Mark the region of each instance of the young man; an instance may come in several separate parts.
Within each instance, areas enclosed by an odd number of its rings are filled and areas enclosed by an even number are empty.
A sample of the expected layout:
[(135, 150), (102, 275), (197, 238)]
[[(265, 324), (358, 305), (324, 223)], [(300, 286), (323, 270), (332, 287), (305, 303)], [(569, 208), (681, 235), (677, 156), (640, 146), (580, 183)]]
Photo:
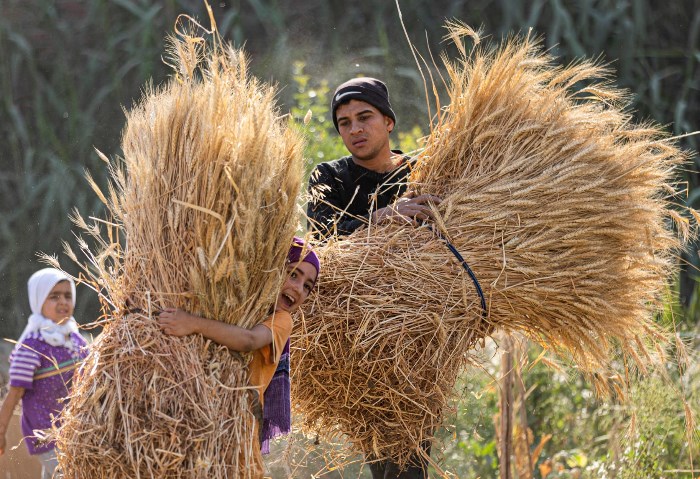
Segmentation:
[[(307, 210), (310, 226), (319, 238), (326, 238), (334, 234), (347, 235), (366, 224), (388, 221), (406, 221), (411, 223), (433, 219), (429, 203), (439, 204), (440, 199), (430, 195), (422, 195), (414, 197), (401, 197), (406, 191), (412, 160), (400, 151), (391, 149), (389, 137), (396, 125), (396, 117), (390, 105), (387, 87), (383, 82), (373, 78), (355, 78), (344, 83), (337, 88), (332, 99), (332, 115), (334, 123), (350, 155), (334, 161), (319, 164), (312, 173), (309, 182), (309, 191), (312, 197)], [(427, 477), (427, 462), (417, 457), (413, 459), (407, 469), (401, 471), (397, 465), (388, 460), (377, 461), (368, 456), (373, 479), (421, 479)], [(427, 442), (423, 447), (428, 455), (431, 447)]]
[(337, 88), (332, 100), (332, 115), (334, 123), (350, 155), (334, 161), (319, 164), (312, 173), (309, 182), (309, 191), (312, 196), (307, 212), (312, 229), (323, 238), (333, 234), (346, 235), (351, 233), (362, 225), (392, 220), (411, 222), (430, 219), (432, 215), (428, 202), (439, 203), (439, 198), (428, 195), (398, 199), (406, 190), (406, 183), (410, 172), (411, 160), (398, 150), (390, 150), (389, 135), (395, 128), (396, 117), (390, 105), (387, 87), (383, 82), (373, 78), (355, 78), (344, 83)]

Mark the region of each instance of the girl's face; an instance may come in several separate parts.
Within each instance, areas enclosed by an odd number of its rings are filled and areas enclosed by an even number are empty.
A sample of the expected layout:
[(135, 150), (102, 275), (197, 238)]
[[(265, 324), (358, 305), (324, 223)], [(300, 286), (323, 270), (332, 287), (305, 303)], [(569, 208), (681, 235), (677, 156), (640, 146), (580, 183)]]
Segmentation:
[(317, 277), (317, 272), (314, 266), (307, 262), (302, 262), (287, 265), (287, 277), (279, 294), (276, 306), (276, 310), (282, 310), (291, 313), (295, 312), (312, 291)]
[(61, 323), (73, 315), (74, 309), (72, 298), (72, 290), (69, 281), (64, 280), (59, 282), (54, 286), (44, 302), (42, 307), (41, 314), (45, 317), (56, 323)]

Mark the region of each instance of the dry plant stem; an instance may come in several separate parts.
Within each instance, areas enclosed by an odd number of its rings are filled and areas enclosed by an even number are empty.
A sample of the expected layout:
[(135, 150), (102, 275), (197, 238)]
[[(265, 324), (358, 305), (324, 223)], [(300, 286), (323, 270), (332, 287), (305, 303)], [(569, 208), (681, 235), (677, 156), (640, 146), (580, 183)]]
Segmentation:
[(316, 298), (308, 306), (293, 342), (297, 348), (292, 392), (307, 429), (328, 436), (345, 434), (357, 452), (405, 463), (425, 439), (433, 436), (449, 403), (458, 374), (470, 361), (475, 345), (498, 329), (524, 334), (575, 363), (601, 394), (624, 396), (626, 376), (615, 369), (613, 359), (619, 351), (640, 369), (658, 360), (667, 336), (652, 321), (684, 240), (693, 233), (688, 221), (674, 210), (675, 168), (689, 157), (655, 125), (635, 125), (626, 111), (625, 94), (605, 84), (610, 73), (599, 65), (584, 61), (564, 67), (558, 66), (530, 38), (509, 40), (496, 51), (482, 46), (454, 62), (446, 58), (450, 104), (440, 117), (410, 178), (412, 191), (437, 195), (444, 201), (435, 209), (437, 229), (461, 252), (481, 283), (488, 307), (488, 318), (484, 319), (474, 285), (444, 244), (427, 228), (400, 224), (374, 225), (319, 248), (324, 269)]
[[(243, 52), (222, 45), (217, 37), (212, 44), (189, 33), (170, 39), (170, 59), (176, 73), (164, 87), (149, 86), (137, 106), (128, 113), (123, 138), (124, 162), (107, 160), (112, 181), (106, 194), (91, 180), (97, 195), (104, 201), (111, 217), (88, 224), (76, 211), (74, 220), (96, 243), (94, 250), (80, 237), (77, 244), (88, 261), (83, 263), (87, 281), (100, 293), (110, 317), (75, 382), (76, 386), (58, 432), (59, 462), (67, 478), (215, 478), (252, 477), (251, 461), (260, 454), (246, 369), (249, 358), (205, 342), (201, 337), (174, 338), (163, 335), (153, 317), (164, 306), (178, 307), (198, 315), (248, 328), (262, 322), (273, 308), (281, 282), (286, 255), (296, 227), (298, 195), (302, 176), (302, 140), (280, 115), (274, 103), (274, 90), (251, 77)], [(68, 246), (68, 254), (77, 262), (79, 257)]]
[(95, 344), (97, 353), (92, 353), (77, 377), (70, 401), (62, 417), (64, 424), (58, 436), (57, 451), (66, 478), (125, 478), (251, 477), (242, 472), (248, 470), (246, 461), (250, 454), (251, 437), (257, 437), (252, 409), (253, 395), (245, 387), (245, 359), (224, 348), (205, 341), (199, 336), (183, 338), (164, 337), (153, 318), (135, 314), (110, 322)]

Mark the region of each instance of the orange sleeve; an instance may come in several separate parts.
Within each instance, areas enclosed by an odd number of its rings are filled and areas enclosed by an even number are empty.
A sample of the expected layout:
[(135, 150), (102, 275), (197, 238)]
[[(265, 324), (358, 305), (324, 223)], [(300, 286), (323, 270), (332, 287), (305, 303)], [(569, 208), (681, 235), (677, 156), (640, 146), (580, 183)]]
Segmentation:
[(292, 317), (287, 311), (277, 311), (262, 323), (271, 330), (273, 337), (273, 342), (267, 347), (263, 348), (263, 356), (267, 364), (274, 364), (278, 362), (285, 344), (291, 335), (292, 327)]

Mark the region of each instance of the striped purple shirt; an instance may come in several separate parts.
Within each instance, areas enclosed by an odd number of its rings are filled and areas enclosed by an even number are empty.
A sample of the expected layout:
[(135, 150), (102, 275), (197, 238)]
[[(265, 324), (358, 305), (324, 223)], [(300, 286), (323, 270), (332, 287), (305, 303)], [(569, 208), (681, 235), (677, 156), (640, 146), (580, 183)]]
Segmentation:
[(10, 386), (20, 387), (26, 389), (22, 401), (22, 410), (21, 427), (30, 454), (39, 454), (50, 450), (55, 446), (52, 442), (40, 443), (34, 435), (34, 430), (50, 429), (52, 418), (58, 416), (64, 405), (61, 400), (67, 396), (75, 367), (87, 356), (87, 344), (80, 334), (71, 333), (73, 342), (77, 347), (73, 351), (61, 346), (52, 346), (43, 341), (39, 332), (28, 334), (21, 346), (15, 349), (10, 357)]

